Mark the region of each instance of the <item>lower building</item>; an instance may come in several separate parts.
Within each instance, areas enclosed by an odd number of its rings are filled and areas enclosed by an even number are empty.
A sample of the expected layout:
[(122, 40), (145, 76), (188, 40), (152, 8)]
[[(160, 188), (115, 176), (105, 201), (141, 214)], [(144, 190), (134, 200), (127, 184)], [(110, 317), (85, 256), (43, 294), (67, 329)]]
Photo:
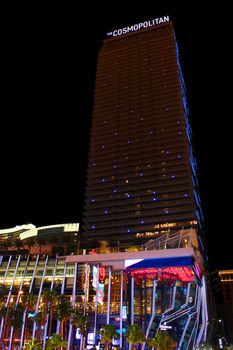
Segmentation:
[(223, 303), (222, 305), (218, 305), (219, 325), (219, 334), (222, 338), (226, 338), (228, 342), (233, 343), (233, 269), (228, 269), (230, 270), (221, 270), (220, 269), (219, 274), (221, 281), (222, 290), (223, 296)]
[[(127, 251), (102, 254), (97, 254), (93, 251), (89, 254), (75, 255), (62, 256), (44, 255), (13, 255), (1, 256), (0, 263), (0, 283), (1, 309), (6, 311), (1, 313), (0, 334), (1, 343), (11, 348), (15, 346), (23, 346), (27, 339), (40, 339), (43, 343), (45, 348), (46, 341), (52, 333), (59, 333), (68, 341), (68, 349), (74, 349), (78, 348), (83, 337), (74, 321), (74, 311), (84, 315), (88, 322), (87, 334), (85, 341), (85, 348), (99, 347), (100, 339), (100, 329), (107, 324), (115, 325), (119, 337), (114, 344), (120, 348), (128, 347), (126, 336), (127, 326), (131, 324), (139, 324), (147, 338), (153, 338), (158, 330), (165, 331), (176, 341), (176, 349), (193, 349), (206, 339), (207, 335), (208, 315), (206, 284), (205, 277), (202, 272), (202, 261), (195, 249), (193, 230), (185, 230), (159, 240), (151, 241), (137, 251), (131, 252)], [(30, 294), (36, 296), (34, 304), (29, 301)], [(56, 296), (57, 300), (48, 297), (49, 292)], [(21, 319), (17, 327), (12, 320)], [(16, 317), (19, 306), (21, 306), (21, 313)], [(142, 346), (142, 350), (147, 346), (146, 342)], [(9, 320), (9, 314), (14, 316)]]

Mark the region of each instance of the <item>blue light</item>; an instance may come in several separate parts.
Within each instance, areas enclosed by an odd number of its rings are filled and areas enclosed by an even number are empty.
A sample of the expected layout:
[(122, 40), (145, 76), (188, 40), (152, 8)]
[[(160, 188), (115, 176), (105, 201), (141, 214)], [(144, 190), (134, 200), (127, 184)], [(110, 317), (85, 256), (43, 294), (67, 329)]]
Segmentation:
[(154, 196), (153, 201), (157, 201), (157, 197), (156, 199)]
[(144, 173), (141, 172), (140, 175), (141, 177), (144, 176)]
[(104, 178), (100, 181), (105, 182), (106, 180)]
[(108, 214), (108, 210), (106, 208), (104, 211), (104, 214)]
[(144, 224), (144, 220), (142, 218), (140, 221), (141, 224)]
[(181, 155), (179, 153), (177, 157), (180, 159), (181, 157)]
[(115, 189), (113, 189), (113, 193), (116, 193), (118, 191)]
[(156, 192), (154, 191), (151, 193), (156, 194)]
[(94, 197), (93, 199), (92, 197), (91, 202), (93, 202), (94, 204), (95, 200)]
[(185, 192), (184, 197), (188, 197), (188, 194), (186, 193)]
[(129, 229), (127, 229), (127, 233), (130, 233), (132, 231)]
[(94, 225), (92, 225), (91, 228), (93, 230), (95, 230), (96, 226)]
[(172, 175), (171, 178), (174, 179), (175, 177), (175, 175)]

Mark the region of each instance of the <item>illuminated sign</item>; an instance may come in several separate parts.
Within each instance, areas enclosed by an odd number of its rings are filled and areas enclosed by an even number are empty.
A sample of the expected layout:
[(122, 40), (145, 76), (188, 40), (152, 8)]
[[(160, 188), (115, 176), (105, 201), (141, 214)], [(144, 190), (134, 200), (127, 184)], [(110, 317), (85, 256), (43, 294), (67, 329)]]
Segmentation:
[(105, 268), (104, 267), (100, 267), (99, 270), (99, 281), (102, 282), (103, 282), (106, 276)]
[(98, 269), (97, 267), (93, 265), (93, 277), (92, 286), (95, 288), (97, 288), (97, 283)]
[(146, 21), (136, 24), (122, 28), (107, 33), (108, 38), (109, 37), (113, 36), (114, 37), (124, 35), (130, 32), (133, 32), (150, 27), (161, 24), (167, 22), (169, 22), (169, 16), (163, 16), (165, 17), (161, 17)]
[(97, 291), (97, 302), (101, 304), (102, 305), (103, 305), (104, 295), (104, 284), (100, 283), (99, 283)]
[(155, 268), (146, 268), (136, 269), (132, 271), (131, 272), (131, 276), (134, 277), (139, 278), (143, 278), (147, 275), (147, 278), (156, 279), (161, 281), (172, 280), (178, 280), (184, 282), (192, 282), (195, 280), (194, 275), (194, 273), (190, 267), (186, 266), (181, 266), (183, 267), (175, 267)]

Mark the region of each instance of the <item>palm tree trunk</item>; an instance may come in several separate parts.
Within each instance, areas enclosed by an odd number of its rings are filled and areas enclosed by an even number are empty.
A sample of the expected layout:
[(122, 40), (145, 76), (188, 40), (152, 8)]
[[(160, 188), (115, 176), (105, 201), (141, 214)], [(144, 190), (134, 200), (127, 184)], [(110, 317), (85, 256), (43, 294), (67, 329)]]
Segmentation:
[(50, 306), (50, 313), (49, 318), (50, 316), (49, 323), (49, 327), (48, 338), (48, 340), (51, 334), (52, 325), (52, 321), (53, 311), (51, 305)]

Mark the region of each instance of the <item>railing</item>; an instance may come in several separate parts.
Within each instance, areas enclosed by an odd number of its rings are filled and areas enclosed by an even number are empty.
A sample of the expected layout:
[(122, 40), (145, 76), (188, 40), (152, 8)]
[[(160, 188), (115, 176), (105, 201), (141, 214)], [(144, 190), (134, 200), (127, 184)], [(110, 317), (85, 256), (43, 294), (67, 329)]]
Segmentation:
[(159, 250), (166, 249), (189, 248), (195, 246), (194, 242), (195, 238), (195, 230), (192, 229), (188, 230), (183, 230), (173, 233), (168, 232), (167, 234), (150, 241), (144, 245), (145, 250), (148, 250), (157, 249)]

